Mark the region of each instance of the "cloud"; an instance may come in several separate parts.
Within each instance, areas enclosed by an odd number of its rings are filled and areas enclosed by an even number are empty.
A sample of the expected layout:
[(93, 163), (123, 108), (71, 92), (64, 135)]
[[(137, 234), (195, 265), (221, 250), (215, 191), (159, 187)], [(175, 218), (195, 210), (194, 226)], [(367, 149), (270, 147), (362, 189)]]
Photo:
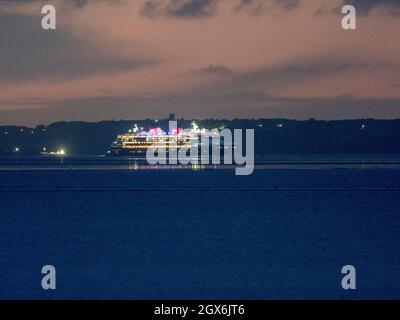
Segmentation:
[[(217, 14), (218, 4), (224, 0), (147, 0), (141, 8), (140, 14), (147, 17), (154, 18), (163, 16), (177, 18), (206, 18), (211, 17)], [(235, 10), (250, 10), (254, 14), (261, 13), (266, 5), (275, 5), (287, 9), (293, 9), (297, 7), (300, 1), (301, 0), (230, 0), (231, 3), (235, 1)]]
[(260, 67), (256, 69), (247, 71), (241, 71), (219, 64), (213, 64), (204, 68), (192, 70), (183, 74), (189, 76), (201, 76), (210, 77), (201, 88), (194, 88), (191, 94), (201, 100), (201, 96), (217, 97), (222, 97), (218, 103), (224, 100), (228, 101), (230, 96), (235, 95), (234, 101), (239, 97), (249, 99), (258, 99), (261, 95), (264, 99), (265, 92), (272, 93), (300, 83), (304, 85), (310, 82), (347, 73), (363, 71), (375, 71), (385, 67), (394, 67), (386, 62), (369, 62), (355, 61), (343, 62), (338, 59), (334, 60), (327, 57), (322, 59), (321, 57), (296, 60), (278, 65)]
[(327, 58), (311, 59), (312, 58), (302, 61), (297, 61), (275, 66), (270, 66), (251, 71), (236, 73), (229, 73), (233, 76), (225, 82), (219, 83), (216, 89), (215, 84), (211, 84), (210, 90), (224, 91), (228, 92), (233, 90), (234, 92), (247, 91), (257, 88), (263, 88), (267, 90), (272, 89), (282, 89), (289, 85), (301, 83), (304, 84), (310, 81), (317, 79), (353, 71), (365, 71), (378, 70), (387, 64), (380, 62), (371, 63), (367, 62), (343, 62), (332, 60)]
[(257, 117), (286, 117), (300, 119), (314, 118), (327, 119), (365, 118), (369, 117), (384, 118), (400, 118), (400, 99), (357, 99), (350, 96), (302, 97), (284, 95), (278, 96), (273, 94), (273, 89), (301, 83), (303, 85), (309, 81), (314, 81), (327, 76), (355, 71), (380, 69), (385, 63), (351, 62), (344, 63), (325, 59), (311, 59), (307, 61), (297, 61), (273, 67), (267, 67), (252, 71), (244, 72), (237, 71), (223, 65), (212, 65), (191, 72), (195, 74), (217, 76), (218, 82), (209, 82), (207, 86), (176, 94), (166, 94), (143, 96), (137, 96), (128, 92), (123, 96), (109, 91), (110, 96), (95, 96), (84, 98), (49, 100), (36, 98), (33, 102), (45, 107), (28, 110), (15, 110), (1, 111), (0, 115), (3, 123), (13, 123), (35, 125), (42, 122), (46, 123), (61, 120), (74, 120), (95, 121), (107, 119), (134, 119), (152, 117), (161, 118), (172, 112), (184, 117), (248, 118)]
[(189, 72), (189, 74), (208, 75), (225, 76), (234, 74), (234, 70), (230, 68), (223, 65), (209, 65), (208, 67), (200, 69), (197, 69)]
[[(126, 0), (59, 0), (59, 2), (61, 2), (74, 6), (78, 8), (82, 8), (90, 3), (99, 2), (106, 2), (110, 4), (114, 4), (122, 2)], [(45, 0), (0, 0), (0, 4), (3, 3), (13, 5), (17, 5), (29, 3), (37, 3), (45, 5), (46, 4), (51, 4), (51, 0), (50, 2)]]
[(400, 13), (400, 1), (398, 0), (344, 0), (342, 4), (347, 4), (352, 5), (361, 12), (365, 14), (371, 13), (370, 12), (374, 9), (375, 9), (379, 7), (384, 7), (390, 9), (395, 9), (397, 13)]
[(172, 17), (179, 18), (201, 18), (210, 17), (216, 14), (218, 2), (222, 0), (147, 0), (143, 5), (140, 12), (141, 15), (152, 18), (162, 16)]
[(71, 3), (76, 7), (81, 8), (87, 5), (102, 2), (106, 3), (109, 5), (119, 5), (124, 3), (128, 1), (126, 0), (61, 0), (67, 3)]
[(156, 97), (141, 98), (128, 96), (112, 97), (96, 97), (55, 101), (43, 108), (0, 111), (1, 125), (23, 125), (34, 126), (59, 121), (93, 121), (126, 119), (164, 118), (170, 113), (174, 113), (180, 117), (191, 118), (218, 118), (222, 119), (245, 118), (278, 118), (307, 119), (311, 118), (322, 119), (353, 119), (368, 118), (387, 119), (400, 118), (400, 99), (355, 99), (350, 96), (317, 98), (289, 97), (281, 97), (271, 96), (255, 92), (243, 92), (229, 95), (201, 97), (195, 99), (190, 95), (171, 95)]
[(285, 8), (289, 9), (293, 9), (299, 5), (300, 1), (301, 0), (277, 0), (276, 3)]
[(101, 74), (116, 73), (129, 70), (133, 70), (157, 63), (147, 58), (142, 57), (122, 58), (109, 55), (101, 50), (97, 50), (97, 46), (88, 39), (84, 41), (71, 35), (68, 31), (59, 26), (56, 32), (46, 32), (41, 29), (41, 15), (31, 16), (7, 13), (0, 13), (0, 38), (2, 42), (2, 47), (0, 51), (0, 81), (26, 81), (41, 78), (69, 79)]
[(258, 15), (266, 11), (266, 7), (269, 6), (277, 6), (287, 10), (291, 10), (297, 8), (301, 0), (240, 0), (238, 5), (234, 8), (238, 11), (245, 10), (243, 11), (248, 11), (255, 15)]

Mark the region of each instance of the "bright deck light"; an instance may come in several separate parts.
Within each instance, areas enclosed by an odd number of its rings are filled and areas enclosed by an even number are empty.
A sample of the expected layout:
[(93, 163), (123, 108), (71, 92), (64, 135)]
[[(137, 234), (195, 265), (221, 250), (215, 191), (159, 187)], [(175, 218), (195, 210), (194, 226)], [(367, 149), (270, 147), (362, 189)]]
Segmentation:
[(59, 149), (61, 150), (58, 150), (56, 154), (59, 155), (65, 155), (66, 153), (64, 149)]

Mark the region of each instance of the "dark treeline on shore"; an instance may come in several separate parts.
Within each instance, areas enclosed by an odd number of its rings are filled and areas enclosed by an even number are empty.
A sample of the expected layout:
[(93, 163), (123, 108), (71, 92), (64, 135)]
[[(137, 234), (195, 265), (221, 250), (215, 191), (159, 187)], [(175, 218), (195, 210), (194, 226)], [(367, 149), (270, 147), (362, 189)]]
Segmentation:
[[(372, 154), (391, 154), (400, 153), (400, 120), (375, 120), (371, 119), (363, 120), (319, 121), (311, 119), (306, 121), (301, 121), (281, 119), (218, 120), (212, 119), (206, 120), (189, 120), (179, 119), (178, 126), (184, 128), (189, 128), (192, 121), (196, 121), (200, 127), (208, 128), (255, 129), (255, 154), (332, 154), (349, 153)], [(126, 132), (136, 124), (147, 130), (155, 120), (148, 120), (128, 121), (124, 120), (116, 121), (105, 121), (93, 123), (83, 122), (58, 122), (46, 126), (42, 125), (32, 128), (17, 126), (0, 126), (0, 154), (8, 154), (17, 153), (27, 155), (39, 155), (46, 147), (46, 151), (55, 151), (61, 148), (65, 149), (69, 155), (96, 155), (105, 154), (118, 134)], [(168, 126), (168, 119), (158, 121), (157, 125), (166, 130)]]

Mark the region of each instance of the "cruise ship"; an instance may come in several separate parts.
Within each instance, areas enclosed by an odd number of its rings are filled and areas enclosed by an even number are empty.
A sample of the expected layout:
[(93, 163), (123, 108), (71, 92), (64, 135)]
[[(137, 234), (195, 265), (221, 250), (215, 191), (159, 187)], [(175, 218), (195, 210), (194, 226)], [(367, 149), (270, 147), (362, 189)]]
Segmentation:
[(207, 134), (208, 131), (199, 128), (194, 121), (191, 129), (176, 128), (169, 132), (164, 131), (158, 127), (151, 127), (148, 131), (138, 128), (137, 125), (127, 133), (118, 135), (116, 140), (112, 144), (107, 154), (113, 156), (126, 156), (145, 157), (147, 152), (149, 149), (156, 155), (161, 152), (168, 154), (171, 150), (175, 150), (179, 151), (182, 147), (189, 148), (192, 146), (198, 146), (200, 141), (199, 137), (203, 134)]

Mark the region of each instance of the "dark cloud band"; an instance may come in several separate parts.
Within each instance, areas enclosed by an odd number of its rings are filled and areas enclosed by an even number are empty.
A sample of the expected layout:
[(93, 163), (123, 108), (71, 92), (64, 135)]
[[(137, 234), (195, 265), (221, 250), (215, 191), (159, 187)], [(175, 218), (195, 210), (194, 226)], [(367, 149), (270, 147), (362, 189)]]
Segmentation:
[(368, 13), (372, 10), (376, 8), (381, 6), (395, 8), (400, 8), (400, 0), (344, 0), (343, 4), (347, 4), (352, 5), (357, 9), (364, 13)]

